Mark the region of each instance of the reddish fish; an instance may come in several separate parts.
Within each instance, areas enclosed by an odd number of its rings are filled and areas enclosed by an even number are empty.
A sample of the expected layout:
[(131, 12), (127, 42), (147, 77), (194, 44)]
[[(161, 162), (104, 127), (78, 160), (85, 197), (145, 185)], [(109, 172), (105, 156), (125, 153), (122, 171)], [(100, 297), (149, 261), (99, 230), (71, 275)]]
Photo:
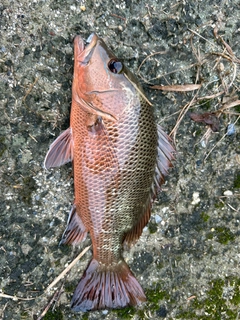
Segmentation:
[(61, 242), (65, 244), (77, 244), (84, 240), (89, 231), (93, 247), (93, 256), (78, 285), (73, 296), (71, 306), (74, 311), (85, 311), (110, 308), (120, 308), (130, 305), (137, 305), (146, 300), (143, 290), (124, 260), (122, 255), (123, 243), (132, 244), (139, 238), (150, 217), (150, 212), (154, 198), (164, 180), (173, 158), (174, 150), (170, 143), (167, 135), (156, 124), (154, 120), (153, 108), (145, 96), (140, 85), (134, 76), (116, 57), (95, 33), (88, 38), (86, 47), (81, 36), (76, 36), (74, 43), (74, 76), (72, 88), (72, 102), (70, 128), (63, 132), (52, 144), (46, 156), (44, 166), (48, 168), (60, 166), (73, 160), (74, 174), (75, 200), (69, 216), (68, 223)]

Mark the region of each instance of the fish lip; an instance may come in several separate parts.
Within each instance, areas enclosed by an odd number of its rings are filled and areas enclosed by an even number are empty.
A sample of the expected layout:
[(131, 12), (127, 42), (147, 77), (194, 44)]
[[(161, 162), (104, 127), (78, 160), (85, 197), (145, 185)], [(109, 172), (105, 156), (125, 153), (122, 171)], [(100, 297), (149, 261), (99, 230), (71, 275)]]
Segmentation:
[(89, 61), (92, 55), (93, 50), (97, 43), (99, 39), (97, 35), (94, 33), (93, 33), (87, 38), (86, 43), (87, 43), (86, 47), (83, 38), (79, 35), (75, 37), (74, 42), (75, 59), (79, 62), (83, 64), (87, 64)]

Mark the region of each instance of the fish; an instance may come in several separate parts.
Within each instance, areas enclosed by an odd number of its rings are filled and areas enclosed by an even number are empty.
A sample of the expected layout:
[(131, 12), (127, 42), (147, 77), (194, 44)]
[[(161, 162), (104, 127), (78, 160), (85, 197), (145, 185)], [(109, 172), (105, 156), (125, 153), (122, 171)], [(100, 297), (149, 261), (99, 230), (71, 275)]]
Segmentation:
[(93, 255), (72, 297), (71, 307), (74, 312), (107, 309), (117, 309), (129, 306), (136, 306), (146, 301), (146, 296), (138, 281), (123, 258), (123, 250), (125, 246), (130, 246), (138, 240), (149, 220), (153, 203), (169, 170), (173, 165), (175, 150), (168, 135), (156, 123), (154, 116), (154, 108), (146, 97), (140, 84), (134, 74), (114, 54), (100, 37), (93, 32), (86, 41), (78, 34), (74, 40), (74, 70), (72, 88), (72, 99), (70, 119), (70, 126), (51, 144), (44, 161), (45, 169), (57, 167), (72, 161), (74, 177), (74, 202), (70, 212), (66, 228), (62, 237), (61, 244), (79, 245), (90, 233)]

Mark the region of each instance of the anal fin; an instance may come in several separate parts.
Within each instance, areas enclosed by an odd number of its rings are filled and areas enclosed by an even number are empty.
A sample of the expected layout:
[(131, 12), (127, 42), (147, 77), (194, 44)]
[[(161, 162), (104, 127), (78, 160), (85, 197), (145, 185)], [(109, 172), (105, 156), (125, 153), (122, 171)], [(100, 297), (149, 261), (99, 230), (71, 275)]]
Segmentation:
[(70, 212), (67, 224), (67, 227), (64, 232), (60, 244), (70, 244), (75, 245), (85, 240), (87, 235), (87, 231), (80, 217), (77, 212), (76, 207), (74, 203)]

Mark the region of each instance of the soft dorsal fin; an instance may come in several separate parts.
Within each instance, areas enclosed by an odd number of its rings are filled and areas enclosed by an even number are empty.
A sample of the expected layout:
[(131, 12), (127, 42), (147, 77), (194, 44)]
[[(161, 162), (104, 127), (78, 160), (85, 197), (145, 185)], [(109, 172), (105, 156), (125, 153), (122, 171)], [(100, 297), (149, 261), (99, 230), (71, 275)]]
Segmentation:
[(58, 167), (69, 162), (73, 160), (73, 145), (72, 130), (73, 129), (69, 128), (68, 129), (61, 133), (61, 135), (51, 144), (48, 152), (45, 158), (44, 163), (44, 169), (48, 169), (52, 167)]
[(153, 191), (153, 194), (155, 194), (162, 188), (160, 188), (164, 181), (165, 176), (168, 174), (168, 169), (173, 166), (172, 162), (175, 158), (174, 155), (176, 152), (172, 145), (170, 141), (171, 141), (168, 135), (162, 130), (161, 126), (158, 125), (158, 154), (156, 167), (155, 172)]
[(174, 160), (174, 156), (175, 150), (171, 144), (169, 136), (164, 132), (160, 126), (158, 126), (158, 146), (157, 150), (158, 152), (155, 170), (154, 179), (148, 201), (147, 201), (144, 214), (137, 224), (126, 234), (124, 241), (125, 244), (129, 245), (135, 243), (141, 235), (143, 229), (147, 224), (150, 218), (152, 204), (155, 198), (157, 193), (159, 192), (164, 181), (165, 176), (168, 174), (168, 169), (173, 166), (172, 161)]

